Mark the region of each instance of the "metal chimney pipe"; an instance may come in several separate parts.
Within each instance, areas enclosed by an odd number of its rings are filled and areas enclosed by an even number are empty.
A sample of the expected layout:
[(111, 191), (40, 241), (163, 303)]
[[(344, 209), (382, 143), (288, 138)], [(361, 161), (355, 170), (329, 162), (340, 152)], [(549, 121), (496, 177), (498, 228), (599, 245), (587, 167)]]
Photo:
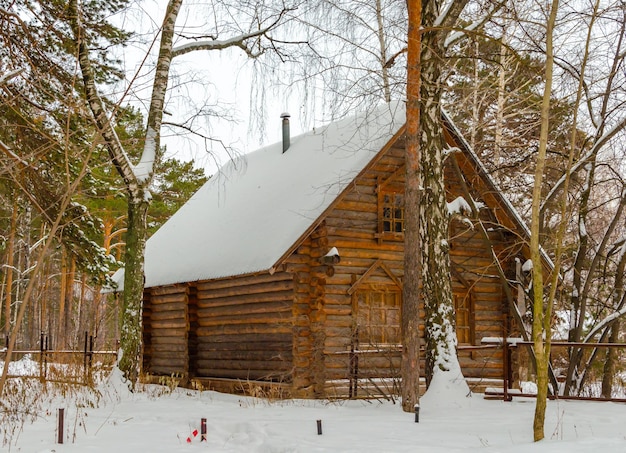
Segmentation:
[(290, 114), (285, 112), (281, 114), (282, 122), (282, 133), (283, 153), (285, 153), (290, 146), (290, 127), (289, 122)]

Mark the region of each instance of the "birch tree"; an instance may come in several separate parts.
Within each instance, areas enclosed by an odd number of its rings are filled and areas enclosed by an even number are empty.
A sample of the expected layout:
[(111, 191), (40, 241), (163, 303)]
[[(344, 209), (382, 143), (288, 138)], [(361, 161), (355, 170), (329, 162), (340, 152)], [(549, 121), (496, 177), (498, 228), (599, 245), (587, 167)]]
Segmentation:
[(559, 4), (558, 0), (553, 0), (549, 10), (546, 28), (545, 46), (546, 50), (545, 81), (541, 114), (541, 128), (535, 173), (532, 207), (530, 250), (531, 259), (534, 264), (532, 275), (533, 289), (533, 315), (532, 334), (534, 351), (536, 359), (537, 383), (536, 405), (533, 426), (533, 436), (535, 441), (543, 440), (544, 436), (545, 415), (549, 381), (548, 372), (550, 356), (551, 336), (552, 297), (544, 298), (544, 287), (542, 259), (541, 253), (539, 215), (542, 192), (542, 183), (545, 164), (548, 139), (549, 115), (554, 57), (552, 39)]
[[(555, 52), (554, 63), (559, 83), (553, 84), (550, 101), (549, 126), (546, 160), (552, 153), (552, 163), (544, 163), (543, 182), (537, 217), (532, 220), (538, 225), (540, 245), (553, 257), (554, 266), (550, 280), (544, 287), (545, 305), (555, 304), (556, 316), (552, 316), (551, 323), (544, 322), (546, 338), (566, 330), (565, 338), (574, 343), (604, 342), (619, 338), (611, 331), (625, 313), (623, 297), (623, 257), (621, 246), (624, 236), (623, 224), (625, 203), (623, 170), (619, 163), (624, 155), (617, 143), (622, 140), (626, 124), (623, 111), (624, 81), (620, 68), (624, 62), (625, 12), (621, 3), (595, 1), (583, 7), (566, 4), (559, 5), (560, 14), (568, 20), (559, 20), (553, 25), (562, 31), (553, 35), (555, 43), (568, 52)], [(592, 373), (593, 364), (601, 354), (600, 349), (593, 349), (590, 354), (583, 354), (583, 348), (573, 344), (564, 365), (566, 377), (562, 392), (567, 395), (579, 394)], [(557, 104), (566, 105), (568, 122), (562, 122), (553, 112)], [(605, 374), (603, 393), (607, 395), (612, 369), (610, 353)], [(546, 51), (534, 41), (532, 47), (538, 55)], [(530, 25), (522, 20), (521, 26), (525, 28)]]
[[(461, 28), (459, 20), (467, 5), (468, 1), (444, 1), (432, 0), (422, 2), (421, 72), (419, 133), (421, 154), (419, 169), (421, 173), (421, 189), (419, 205), (419, 231), (423, 289), (422, 295), (425, 315), (426, 359), (426, 381), (429, 386), (434, 379), (453, 380), (468, 389), (463, 379), (456, 352), (455, 312), (451, 285), (448, 234), (450, 216), (445, 193), (443, 167), (446, 151), (441, 122), (442, 114), (441, 109), (445, 83), (444, 68), (448, 48), (456, 41), (480, 29), (503, 4), (497, 2), (487, 6), (483, 13), (468, 25)], [(407, 206), (409, 210), (415, 208)]]
[(208, 39), (190, 40), (175, 46), (176, 20), (184, 0), (169, 0), (160, 30), (160, 41), (147, 118), (144, 147), (138, 163), (133, 164), (115, 131), (112, 119), (99, 91), (92, 63), (92, 54), (95, 44), (85, 32), (83, 10), (77, 0), (70, 0), (69, 7), (71, 24), (77, 49), (85, 94), (97, 128), (110, 155), (111, 163), (124, 181), (128, 200), (128, 212), (125, 255), (124, 290), (121, 336), (121, 347), (123, 354), (119, 366), (133, 388), (137, 379), (140, 365), (141, 339), (141, 307), (143, 292), (143, 261), (146, 237), (146, 217), (150, 198), (149, 187), (154, 175), (154, 169), (159, 157), (161, 130), (172, 61), (177, 57), (193, 52), (235, 48), (240, 48), (251, 57), (256, 57), (269, 48), (277, 48), (269, 34), (280, 24), (288, 10), (286, 7), (268, 11), (253, 4), (240, 4), (237, 8), (250, 7), (250, 20), (249, 31), (223, 39), (212, 37)]
[[(611, 328), (626, 312), (622, 298), (623, 264), (619, 245), (624, 235), (622, 225), (625, 207), (623, 170), (613, 163), (621, 153), (614, 145), (626, 128), (626, 118), (621, 107), (624, 94), (624, 79), (619, 69), (624, 63), (624, 43), (626, 36), (626, 12), (621, 4), (602, 5), (597, 0), (588, 14), (588, 28), (581, 64), (561, 61), (557, 63), (578, 83), (576, 108), (569, 146), (577, 156), (577, 160), (571, 159), (568, 172), (554, 184), (541, 205), (540, 214), (543, 219), (551, 200), (559, 194), (567, 193), (569, 186), (568, 173), (575, 175), (583, 183), (575, 187), (577, 200), (572, 221), (576, 228), (575, 249), (568, 270), (572, 286), (568, 303), (569, 310), (568, 341), (573, 342), (607, 341), (611, 334)], [(564, 394), (575, 394), (580, 391), (598, 351), (593, 352), (588, 360), (583, 360), (582, 348), (571, 347)], [(592, 128), (581, 146), (579, 125), (589, 118)], [(596, 35), (596, 28), (603, 28), (609, 36), (602, 38)], [(615, 166), (616, 173), (606, 171), (607, 166)], [(606, 289), (606, 280), (615, 282)]]

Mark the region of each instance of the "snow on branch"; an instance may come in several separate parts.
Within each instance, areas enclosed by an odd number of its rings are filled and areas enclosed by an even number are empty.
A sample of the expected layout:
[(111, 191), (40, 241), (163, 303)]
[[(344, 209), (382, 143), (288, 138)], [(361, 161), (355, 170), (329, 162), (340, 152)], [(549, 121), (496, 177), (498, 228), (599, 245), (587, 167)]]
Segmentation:
[(458, 215), (469, 215), (472, 213), (472, 209), (469, 203), (461, 195), (451, 202), (447, 203), (448, 212), (451, 216)]
[(239, 47), (251, 57), (259, 56), (254, 54), (246, 44), (247, 40), (265, 35), (277, 26), (284, 15), (291, 9), (284, 9), (270, 25), (255, 31), (243, 34), (224, 40), (219, 40), (215, 39), (192, 42), (177, 46), (172, 49), (172, 58), (195, 51), (204, 50), (221, 50), (232, 47)]
[(0, 150), (7, 155), (12, 159), (16, 161), (23, 166), (27, 167), (30, 165), (20, 157), (13, 152), (10, 148), (1, 141), (0, 142)]
[[(473, 33), (480, 29), (493, 17), (496, 12), (504, 6), (505, 1), (499, 1), (494, 5), (492, 9), (484, 14), (484, 15), (467, 26), (450, 33), (444, 41), (444, 47), (449, 47), (469, 33)], [(461, 12), (462, 8), (459, 10), (460, 6), (458, 0), (452, 0), (436, 20), (444, 27), (451, 27), (457, 20)], [(456, 6), (456, 10), (452, 10), (452, 6)]]
[(14, 70), (1, 76), (0, 77), (0, 85), (6, 84), (9, 80), (17, 76), (23, 72), (24, 71), (23, 67), (18, 69)]
[(622, 308), (617, 311), (606, 317), (600, 322), (592, 328), (586, 336), (583, 341), (587, 343), (588, 342), (590, 343), (594, 336), (600, 332), (600, 331), (614, 322), (618, 319), (626, 314), (626, 304)]
[(532, 271), (533, 267), (533, 263), (531, 259), (527, 259), (522, 266), (522, 271), (524, 272), (528, 272)]
[(442, 158), (444, 161), (451, 155), (455, 153), (460, 153), (462, 152), (460, 148), (456, 147), (449, 147), (445, 149), (442, 154)]
[(439, 15), (435, 20), (433, 23), (434, 28), (435, 27), (439, 27), (444, 26), (445, 23), (450, 16), (451, 14), (451, 9), (455, 2), (455, 0), (449, 0), (444, 5)]
[(143, 183), (149, 180), (154, 170), (154, 165), (156, 158), (156, 131), (152, 128), (148, 127), (146, 134), (144, 149), (139, 163), (133, 167), (133, 172), (138, 182)]

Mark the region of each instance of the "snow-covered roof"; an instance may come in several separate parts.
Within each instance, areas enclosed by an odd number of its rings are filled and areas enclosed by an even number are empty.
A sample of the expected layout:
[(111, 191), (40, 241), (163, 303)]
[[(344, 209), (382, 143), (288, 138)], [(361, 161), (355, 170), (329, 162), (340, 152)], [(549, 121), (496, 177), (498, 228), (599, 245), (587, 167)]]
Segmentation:
[[(282, 143), (277, 143), (240, 157), (228, 163), (215, 175), (147, 241), (145, 255), (145, 286), (149, 287), (232, 276), (269, 270), (308, 229), (405, 123), (405, 112), (403, 102), (384, 105), (374, 110), (321, 127), (291, 139), (291, 147), (283, 154)], [(119, 270), (113, 278), (122, 290), (123, 270)]]

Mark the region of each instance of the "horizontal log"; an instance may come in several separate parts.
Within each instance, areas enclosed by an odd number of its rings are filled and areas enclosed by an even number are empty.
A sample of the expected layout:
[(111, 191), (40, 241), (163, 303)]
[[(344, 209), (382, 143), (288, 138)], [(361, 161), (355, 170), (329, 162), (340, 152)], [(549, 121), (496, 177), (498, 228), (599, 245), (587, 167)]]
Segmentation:
[[(339, 316), (346, 317), (346, 316), (351, 318), (352, 314), (352, 309), (351, 304), (347, 303), (345, 305), (341, 305), (329, 304), (329, 300), (326, 298), (325, 311), (328, 316)], [(351, 298), (346, 297), (349, 303)]]
[(152, 326), (151, 332), (152, 338), (157, 337), (169, 337), (186, 338), (187, 334), (187, 328), (166, 328), (156, 327)]
[(346, 352), (350, 350), (351, 341), (351, 336), (326, 336), (324, 344), (324, 350), (331, 354), (339, 352)]
[(267, 342), (270, 343), (287, 343), (292, 341), (292, 332), (290, 328), (288, 331), (283, 333), (273, 332), (269, 332), (264, 334), (254, 333), (247, 333), (235, 332), (231, 334), (222, 334), (216, 332), (198, 337), (199, 342), (198, 347), (203, 347), (204, 343), (210, 344), (215, 343), (253, 344), (254, 343), (262, 344)]
[(246, 361), (256, 362), (267, 361), (285, 361), (292, 362), (292, 350), (264, 351), (239, 351), (235, 350), (217, 351), (206, 351), (202, 350), (197, 352), (197, 360), (211, 360)]
[(479, 368), (463, 368), (463, 374), (465, 378), (471, 378), (494, 379), (502, 379), (503, 375), (501, 368), (497, 369), (485, 368), (487, 369)]
[(197, 372), (198, 376), (209, 378), (223, 378), (238, 379), (244, 381), (240, 384), (243, 391), (246, 385), (246, 380), (264, 380), (269, 381), (271, 380), (285, 382), (289, 380), (290, 374), (286, 371), (280, 372), (264, 370), (256, 370), (252, 369), (246, 370), (227, 370), (206, 368), (198, 367)]
[[(175, 303), (159, 304), (151, 304), (149, 313), (162, 313), (182, 310), (186, 312), (187, 304), (183, 302), (173, 302)], [(145, 312), (148, 313), (148, 311)]]
[(256, 341), (244, 343), (245, 342), (211, 342), (205, 341), (200, 343), (199, 342), (197, 349), (198, 353), (220, 351), (218, 352), (237, 351), (241, 352), (256, 351), (291, 351), (293, 347), (292, 341), (282, 341), (278, 342), (274, 341)]
[(174, 374), (183, 374), (187, 372), (185, 368), (181, 366), (171, 366), (166, 364), (162, 365), (157, 365), (149, 364), (148, 371), (152, 374), (159, 375), (170, 376)]
[(198, 282), (197, 287), (198, 292), (205, 291), (210, 291), (237, 286), (243, 286), (277, 282), (291, 279), (291, 275), (285, 272), (277, 272), (273, 274), (269, 274), (268, 272), (258, 274), (223, 278), (222, 279), (208, 280)]
[(241, 314), (218, 316), (204, 316), (199, 312), (198, 325), (202, 327), (236, 326), (243, 325), (268, 325), (291, 324), (292, 322), (291, 309), (287, 312), (281, 313), (263, 313)]
[(364, 222), (378, 222), (378, 216), (377, 209), (372, 209), (368, 211), (356, 211), (337, 206), (326, 219), (328, 226), (337, 226), (355, 224), (361, 224)]
[(167, 294), (169, 295), (157, 296), (151, 297), (149, 304), (154, 307), (171, 304), (187, 304), (187, 296), (183, 294)]
[(217, 335), (239, 335), (254, 334), (258, 335), (279, 334), (292, 334), (292, 326), (287, 323), (282, 324), (274, 324), (270, 325), (266, 324), (252, 325), (224, 325), (220, 327), (209, 327), (199, 326), (197, 332), (198, 340), (201, 341), (201, 337), (206, 336), (211, 337)]
[(350, 338), (352, 334), (352, 330), (351, 326), (339, 327), (328, 326), (330, 327), (325, 328), (325, 334), (327, 338), (329, 337)]
[(171, 360), (168, 358), (163, 358), (153, 357), (148, 367), (153, 373), (155, 369), (162, 370), (169, 374), (180, 373), (186, 373), (189, 368), (188, 367), (186, 362), (181, 360)]
[(187, 353), (188, 349), (188, 345), (187, 341), (178, 341), (180, 342), (158, 343), (153, 343), (151, 346), (151, 350), (154, 355), (158, 352), (172, 352)]
[(353, 321), (351, 316), (339, 315), (330, 314), (326, 311), (327, 316), (326, 317), (326, 321), (325, 325), (330, 328), (344, 328), (351, 329), (352, 325), (353, 325)]
[(293, 277), (288, 280), (283, 280), (272, 282), (267, 282), (255, 284), (239, 285), (235, 285), (228, 287), (218, 288), (220, 289), (202, 290), (198, 290), (198, 302), (201, 303), (207, 300), (225, 298), (233, 296), (249, 295), (263, 293), (274, 292), (290, 292), (293, 288)]
[(175, 284), (177, 285), (172, 285), (155, 287), (149, 288), (150, 295), (153, 297), (158, 296), (173, 294), (180, 294), (185, 295), (188, 290), (188, 284)]
[(153, 348), (151, 352), (152, 359), (170, 359), (170, 360), (186, 362), (188, 355), (188, 351), (186, 347), (182, 347), (178, 350), (166, 349), (157, 348)]
[(162, 332), (163, 329), (181, 329), (185, 332), (188, 328), (188, 324), (185, 319), (171, 319), (157, 320), (153, 319), (151, 322), (151, 327), (154, 332), (158, 330)]
[(198, 318), (210, 318), (223, 316), (244, 314), (248, 315), (255, 314), (283, 313), (292, 311), (293, 305), (292, 300), (286, 300), (283, 293), (276, 300), (272, 300), (273, 297), (263, 298), (264, 299), (246, 303), (240, 300), (235, 303), (226, 305), (208, 304), (202, 304), (198, 306), (197, 313)]
[(367, 202), (353, 201), (344, 198), (336, 205), (336, 209), (339, 210), (349, 211), (363, 213), (369, 212), (378, 214), (378, 207), (376, 203)]
[(188, 340), (187, 335), (181, 336), (170, 336), (152, 335), (149, 341), (153, 348), (162, 345), (167, 345), (171, 344), (176, 345), (188, 345)]
[(397, 251), (385, 249), (378, 249), (372, 248), (362, 249), (340, 248), (338, 246), (341, 256), (341, 262), (350, 265), (355, 262), (355, 259), (360, 260), (370, 260), (370, 265), (375, 260), (380, 259), (386, 262), (395, 261), (401, 261), (403, 258), (403, 254), (402, 250), (397, 250)]
[(149, 318), (154, 321), (162, 320), (166, 320), (177, 319), (185, 320), (187, 316), (186, 309), (180, 309), (178, 310), (156, 311), (149, 314)]
[(340, 252), (341, 257), (348, 256), (352, 257), (354, 256), (359, 257), (365, 252), (394, 252), (403, 253), (404, 247), (402, 241), (385, 241), (384, 246), (378, 246), (378, 241), (373, 239), (349, 238), (334, 238), (333, 245), (337, 247)]
[(378, 198), (372, 187), (369, 191), (369, 193), (353, 190), (346, 194), (343, 199), (339, 204), (340, 205), (347, 206), (343, 203), (350, 203), (359, 204), (366, 203), (371, 204), (377, 206)]
[(308, 265), (310, 261), (310, 256), (308, 252), (307, 253), (299, 254), (297, 250), (295, 253), (291, 255), (287, 259), (285, 263), (286, 268), (286, 272), (293, 273), (301, 271), (308, 272)]
[(196, 361), (198, 370), (204, 369), (217, 371), (218, 370), (228, 371), (241, 370), (250, 370), (263, 371), (265, 375), (269, 372), (275, 373), (285, 371), (291, 368), (291, 362), (283, 360), (277, 359), (265, 361), (245, 360), (238, 360), (234, 361), (222, 360), (200, 359)]

